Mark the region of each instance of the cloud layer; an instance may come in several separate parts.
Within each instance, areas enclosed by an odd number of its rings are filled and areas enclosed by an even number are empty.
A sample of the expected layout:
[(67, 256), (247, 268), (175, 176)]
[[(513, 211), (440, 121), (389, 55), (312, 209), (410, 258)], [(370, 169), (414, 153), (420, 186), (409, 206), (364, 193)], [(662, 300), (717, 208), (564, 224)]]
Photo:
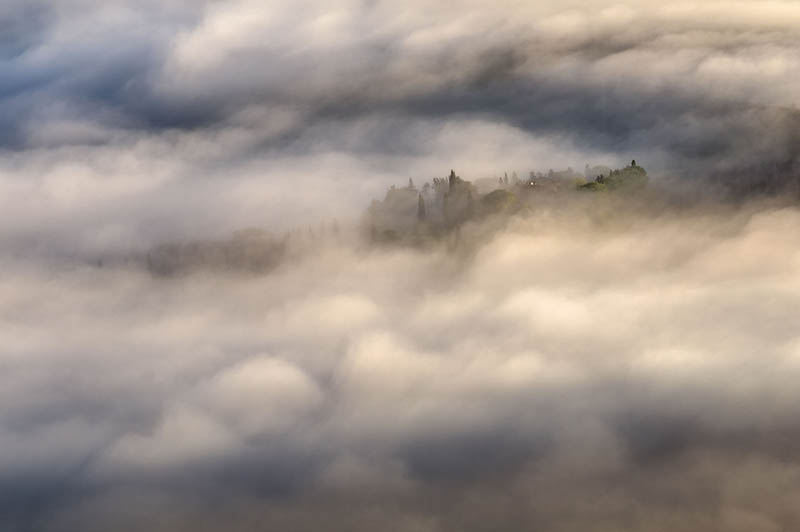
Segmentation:
[(247, 225), (292, 226), (311, 217), (324, 218), (352, 212), (389, 183), (428, 178), (456, 167), (469, 179), (511, 169), (521, 172), (588, 163), (616, 166), (635, 157), (652, 171), (703, 181), (720, 181), (739, 190), (776, 190), (797, 180), (798, 113), (795, 109), (798, 8), (794, 2), (650, 2), (499, 3), (490, 9), (476, 2), (394, 4), (389, 2), (228, 2), (69, 2), (7, 2), (0, 13), (3, 38), (0, 42), (0, 146), (2, 150), (4, 245), (20, 240), (53, 246), (40, 240), (55, 233), (68, 249), (98, 248), (115, 241), (124, 247), (141, 247), (164, 239)]
[[(796, 109), (800, 7), (796, 2), (519, 2), (339, 1), (6, 1), (0, 9), (0, 314), (0, 528), (13, 531), (352, 530), (444, 531), (497, 529), (763, 532), (794, 529), (800, 523), (797, 408), (800, 211), (791, 197), (763, 199), (756, 192), (783, 192), (797, 186), (800, 118)], [(656, 192), (643, 200), (574, 198), (507, 221), (465, 226), (458, 237), (423, 251), (365, 246), (352, 233), (352, 221), (390, 184), (419, 183), (454, 169), (466, 179), (591, 163), (618, 166), (634, 158), (649, 169)], [(252, 225), (278, 233), (340, 219), (342, 234), (261, 276), (208, 271), (175, 278), (152, 277), (137, 261), (153, 244), (219, 238)]]
[(541, 211), (488, 234), (479, 225), (464, 228), (462, 253), (364, 249), (334, 244), (266, 276), (199, 274), (177, 279), (153, 278), (138, 269), (86, 267), (52, 272), (25, 264), (2, 280), (2, 443), (3, 497), (0, 516), (11, 528), (45, 530), (244, 530), (252, 528), (367, 530), (392, 526), (399, 530), (483, 530), (500, 526), (557, 530), (620, 528), (628, 530), (779, 530), (797, 525), (796, 411), (800, 348), (795, 316), (800, 297), (797, 227), (800, 215), (795, 207), (664, 209), (647, 218), (623, 204)]

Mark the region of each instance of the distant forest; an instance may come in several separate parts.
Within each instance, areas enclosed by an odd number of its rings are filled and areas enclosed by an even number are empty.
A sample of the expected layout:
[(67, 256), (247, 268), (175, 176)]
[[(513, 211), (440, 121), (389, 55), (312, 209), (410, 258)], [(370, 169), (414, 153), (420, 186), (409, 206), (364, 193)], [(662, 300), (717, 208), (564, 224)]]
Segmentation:
[[(463, 224), (488, 218), (524, 214), (536, 208), (537, 202), (567, 197), (571, 194), (591, 194), (638, 191), (647, 184), (647, 172), (633, 160), (629, 166), (619, 169), (587, 165), (582, 175), (569, 168), (563, 171), (531, 172), (523, 180), (515, 174), (476, 179), (474, 183), (463, 179), (453, 171), (447, 177), (435, 177), (418, 188), (410, 178), (406, 186), (390, 186), (382, 200), (373, 200), (362, 219), (357, 233), (362, 243), (388, 245), (422, 245), (458, 233)], [(234, 271), (257, 274), (271, 271), (286, 261), (347, 237), (336, 220), (276, 235), (268, 231), (254, 228), (240, 231), (225, 239), (167, 243), (155, 246), (144, 257), (147, 269), (155, 276), (167, 277), (200, 271)]]
[(510, 178), (506, 172), (502, 177), (482, 178), (472, 182), (463, 179), (452, 170), (447, 177), (436, 177), (418, 188), (410, 178), (406, 187), (391, 186), (382, 200), (374, 200), (368, 209), (365, 222), (371, 241), (388, 243), (404, 239), (411, 235), (442, 235), (469, 221), (495, 215), (510, 215), (533, 208), (536, 201), (544, 198), (575, 193), (634, 192), (646, 187), (648, 178), (646, 170), (633, 160), (630, 165), (619, 169), (613, 169), (603, 166), (586, 166), (583, 175), (570, 168), (562, 171), (551, 170), (546, 173), (532, 171), (522, 180), (514, 171)]

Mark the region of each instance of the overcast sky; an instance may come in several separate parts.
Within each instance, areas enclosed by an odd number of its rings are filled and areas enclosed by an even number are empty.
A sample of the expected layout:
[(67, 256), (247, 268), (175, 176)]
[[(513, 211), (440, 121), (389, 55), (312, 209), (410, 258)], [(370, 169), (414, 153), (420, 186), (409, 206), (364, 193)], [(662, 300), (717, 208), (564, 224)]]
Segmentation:
[[(800, 527), (799, 391), (800, 213), (792, 197), (762, 198), (752, 192), (799, 183), (800, 2), (560, 1), (381, 1), (3, 0), (0, 4), (0, 430), (0, 529), (15, 532), (321, 530), (427, 532), (466, 530), (772, 532)], [(211, 271), (175, 278), (156, 278), (136, 264), (97, 260), (142, 252), (161, 242), (223, 237), (245, 227), (279, 232), (337, 218), (345, 227), (391, 184), (420, 183), (455, 169), (464, 179), (597, 164), (622, 167), (633, 158), (649, 170), (653, 186), (682, 191), (650, 205), (612, 199), (547, 207), (501, 227), (465, 226), (458, 250), (368, 249), (344, 236), (261, 276)]]

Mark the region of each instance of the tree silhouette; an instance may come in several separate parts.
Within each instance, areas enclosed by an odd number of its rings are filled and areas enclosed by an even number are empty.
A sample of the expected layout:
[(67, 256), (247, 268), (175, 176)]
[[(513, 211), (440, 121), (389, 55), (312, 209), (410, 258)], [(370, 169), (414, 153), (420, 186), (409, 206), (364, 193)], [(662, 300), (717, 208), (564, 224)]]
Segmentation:
[(419, 222), (425, 221), (426, 217), (426, 210), (424, 200), (421, 193), (418, 196), (418, 203), (417, 218)]

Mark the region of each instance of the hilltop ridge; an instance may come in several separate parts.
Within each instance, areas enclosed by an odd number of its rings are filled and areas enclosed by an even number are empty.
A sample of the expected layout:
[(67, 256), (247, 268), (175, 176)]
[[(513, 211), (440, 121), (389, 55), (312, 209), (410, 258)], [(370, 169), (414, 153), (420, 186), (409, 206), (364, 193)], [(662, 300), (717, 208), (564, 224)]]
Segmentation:
[(648, 180), (647, 171), (633, 160), (630, 165), (617, 169), (602, 166), (586, 167), (583, 175), (570, 168), (560, 171), (550, 170), (546, 173), (531, 171), (526, 179), (520, 179), (514, 171), (510, 179), (507, 172), (503, 177), (477, 179), (474, 183), (464, 179), (452, 169), (447, 177), (435, 177), (418, 188), (410, 178), (405, 187), (390, 186), (382, 200), (373, 200), (364, 216), (371, 240), (390, 242), (409, 234), (441, 234), (457, 228), (468, 221), (494, 215), (512, 214), (531, 208), (537, 199), (577, 193), (635, 192), (645, 187)]

